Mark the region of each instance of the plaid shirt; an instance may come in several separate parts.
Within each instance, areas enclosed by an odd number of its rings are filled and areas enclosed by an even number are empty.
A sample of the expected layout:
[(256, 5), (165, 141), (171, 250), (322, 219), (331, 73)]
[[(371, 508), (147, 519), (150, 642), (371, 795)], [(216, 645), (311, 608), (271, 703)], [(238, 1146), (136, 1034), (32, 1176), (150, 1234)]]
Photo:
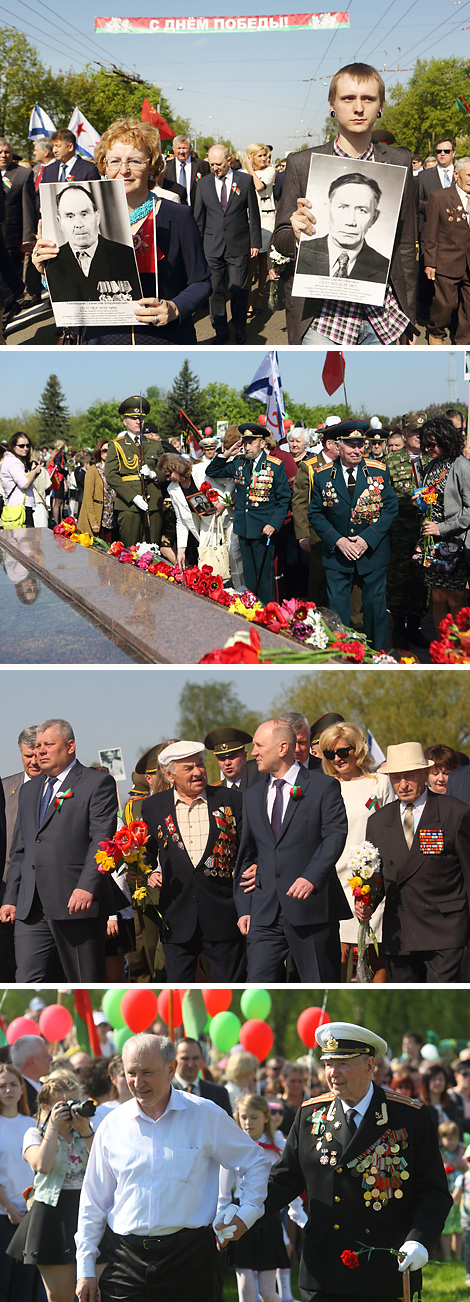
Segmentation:
[(195, 868), (203, 856), (208, 839), (210, 827), (209, 812), (207, 802), (207, 796), (205, 790), (189, 804), (182, 800), (175, 792), (175, 814), (181, 837), (190, 859)]
[[(312, 321), (311, 328), (326, 336), (331, 341), (341, 346), (357, 343), (359, 332), (365, 316), (377, 334), (380, 341), (383, 345), (395, 343), (407, 326), (409, 319), (401, 310), (390, 286), (387, 285), (383, 307), (323, 299), (320, 315)], [(374, 157), (372, 141), (360, 156), (362, 160), (373, 161)], [(350, 157), (340, 148), (337, 137), (333, 146), (336, 154), (345, 158)]]

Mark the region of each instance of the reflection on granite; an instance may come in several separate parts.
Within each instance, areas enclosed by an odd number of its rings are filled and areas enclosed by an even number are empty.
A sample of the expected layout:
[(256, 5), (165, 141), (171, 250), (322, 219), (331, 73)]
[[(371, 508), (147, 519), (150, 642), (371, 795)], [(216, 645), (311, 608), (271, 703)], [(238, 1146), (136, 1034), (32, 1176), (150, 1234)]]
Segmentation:
[[(0, 546), (0, 662), (6, 664), (34, 664), (38, 663), (69, 664), (83, 663), (124, 665), (134, 663), (138, 657), (129, 654), (103, 634), (89, 615), (81, 614), (61, 597), (57, 595), (13, 556)], [(145, 658), (138, 656), (139, 663)]]
[[(8, 530), (1, 543), (12, 556), (40, 578), (44, 578), (55, 591), (71, 600), (76, 608), (88, 611), (102, 626), (104, 632), (113, 632), (123, 640), (130, 651), (154, 662), (171, 663), (198, 663), (202, 656), (215, 647), (221, 647), (233, 633), (249, 628), (245, 620), (229, 614), (215, 603), (133, 567), (121, 565), (115, 559), (64, 538), (57, 538), (48, 529)], [(279, 648), (279, 637), (259, 628), (262, 646)], [(75, 657), (82, 662), (90, 658), (85, 655)]]

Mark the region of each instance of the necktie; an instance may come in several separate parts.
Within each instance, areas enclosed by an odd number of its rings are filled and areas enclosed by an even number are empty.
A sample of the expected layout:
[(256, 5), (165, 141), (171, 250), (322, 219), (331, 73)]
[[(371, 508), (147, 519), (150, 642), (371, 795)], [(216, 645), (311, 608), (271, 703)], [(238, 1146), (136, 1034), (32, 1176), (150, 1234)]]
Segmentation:
[(41, 826), (45, 818), (51, 800), (55, 778), (47, 778), (41, 799), (39, 815), (39, 826)]
[(351, 500), (353, 499), (355, 488), (355, 480), (354, 473), (351, 468), (348, 472), (348, 492)]
[(273, 781), (276, 788), (276, 792), (271, 817), (271, 825), (276, 841), (279, 837), (281, 832), (283, 801), (283, 792), (284, 780), (276, 777)]
[(409, 850), (411, 849), (414, 838), (414, 817), (413, 812), (414, 806), (410, 805), (406, 809), (403, 821), (403, 828), (406, 842)]
[(348, 264), (348, 255), (342, 251), (339, 256), (337, 262), (337, 268), (333, 274), (333, 278), (343, 278), (347, 277), (348, 271), (347, 272)]
[(180, 173), (179, 184), (183, 186), (186, 190), (186, 177), (185, 168), (183, 164), (181, 164), (180, 167)]
[(225, 213), (227, 206), (227, 190), (225, 176), (222, 183), (221, 192), (221, 204), (223, 212)]
[(194, 1087), (192, 1083), (188, 1083), (186, 1087), (186, 1093), (189, 1094), (193, 1094), (194, 1090)]
[(358, 1113), (356, 1109), (351, 1109), (345, 1117), (345, 1122), (348, 1129), (352, 1138), (355, 1135), (357, 1127), (356, 1120)]
[(59, 182), (65, 182), (66, 180), (66, 167), (65, 163), (61, 163), (60, 165), (59, 174)]

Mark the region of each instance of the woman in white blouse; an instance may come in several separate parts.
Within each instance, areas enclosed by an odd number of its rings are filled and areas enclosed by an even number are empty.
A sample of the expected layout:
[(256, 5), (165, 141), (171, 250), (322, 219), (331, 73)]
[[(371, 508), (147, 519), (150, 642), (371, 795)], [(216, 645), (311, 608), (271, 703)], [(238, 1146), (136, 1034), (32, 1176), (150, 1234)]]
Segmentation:
[[(157, 470), (168, 479), (168, 492), (175, 512), (176, 522), (177, 564), (183, 569), (198, 564), (199, 545), (205, 543), (214, 515), (214, 509), (207, 501), (207, 514), (199, 514), (193, 507), (191, 499), (197, 493), (202, 483), (208, 479), (205, 469), (206, 462), (202, 463), (186, 459), (176, 453), (165, 453), (158, 461)], [(218, 500), (214, 500), (215, 513), (220, 516), (224, 511), (225, 505), (218, 492), (218, 488), (212, 481), (208, 481)]]
[[(270, 152), (268, 146), (258, 143), (248, 145), (244, 159), (244, 169), (252, 178), (257, 194), (258, 204), (260, 209), (262, 242), (258, 257), (258, 292), (256, 306), (251, 305), (251, 281), (250, 279), (247, 319), (249, 320), (256, 314), (262, 311), (262, 304), (263, 292), (267, 277), (268, 250), (275, 223), (275, 210), (273, 190), (277, 170), (270, 163)], [(249, 277), (252, 276), (252, 263), (250, 260), (249, 271)]]
[(26, 527), (33, 527), (34, 522), (33, 517), (35, 501), (32, 485), (41, 473), (42, 469), (40, 465), (32, 466), (31, 462), (32, 444), (27, 434), (22, 432), (16, 432), (10, 439), (0, 467), (0, 477), (4, 502), (6, 507), (26, 505)]

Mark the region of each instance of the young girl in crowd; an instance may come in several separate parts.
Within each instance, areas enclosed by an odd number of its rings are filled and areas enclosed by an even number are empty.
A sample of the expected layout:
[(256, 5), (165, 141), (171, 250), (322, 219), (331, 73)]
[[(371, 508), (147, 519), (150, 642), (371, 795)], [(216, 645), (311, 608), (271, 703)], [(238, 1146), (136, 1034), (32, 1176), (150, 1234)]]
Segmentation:
[[(448, 1182), (449, 1191), (453, 1197), (458, 1173), (468, 1170), (468, 1165), (464, 1157), (464, 1146), (459, 1139), (459, 1129), (456, 1123), (447, 1120), (438, 1126), (439, 1144)], [(448, 1215), (441, 1236), (442, 1251), (445, 1258), (450, 1258), (452, 1249), (456, 1257), (461, 1257), (462, 1241), (462, 1232), (459, 1202), (455, 1202)]]
[[(275, 1302), (279, 1299), (275, 1289), (277, 1267), (282, 1269), (283, 1301), (291, 1300), (289, 1261), (284, 1241), (280, 1214), (267, 1218), (261, 1218), (242, 1238), (231, 1246), (232, 1260), (236, 1270), (239, 1302), (255, 1302), (258, 1296), (265, 1302)], [(271, 1165), (276, 1161), (285, 1143), (284, 1137), (274, 1129), (267, 1100), (258, 1094), (249, 1094), (239, 1099), (234, 1112), (234, 1119), (242, 1130), (264, 1149)], [(228, 1171), (221, 1169), (217, 1218), (232, 1201), (240, 1201), (243, 1179), (237, 1171)], [(308, 1221), (299, 1197), (289, 1206), (289, 1214), (296, 1223), (303, 1226)], [(235, 1193), (232, 1199), (232, 1192), (235, 1185)], [(288, 1283), (288, 1293), (284, 1291)]]
[(14, 1066), (5, 1063), (0, 1066), (0, 1302), (32, 1302), (35, 1287), (36, 1271), (34, 1266), (25, 1266), (6, 1255), (6, 1250), (15, 1232), (16, 1226), (20, 1225), (26, 1211), (26, 1207), (22, 1191), (26, 1182), (22, 1148), (24, 1136), (31, 1124), (27, 1102), (25, 1084), (20, 1073)]

